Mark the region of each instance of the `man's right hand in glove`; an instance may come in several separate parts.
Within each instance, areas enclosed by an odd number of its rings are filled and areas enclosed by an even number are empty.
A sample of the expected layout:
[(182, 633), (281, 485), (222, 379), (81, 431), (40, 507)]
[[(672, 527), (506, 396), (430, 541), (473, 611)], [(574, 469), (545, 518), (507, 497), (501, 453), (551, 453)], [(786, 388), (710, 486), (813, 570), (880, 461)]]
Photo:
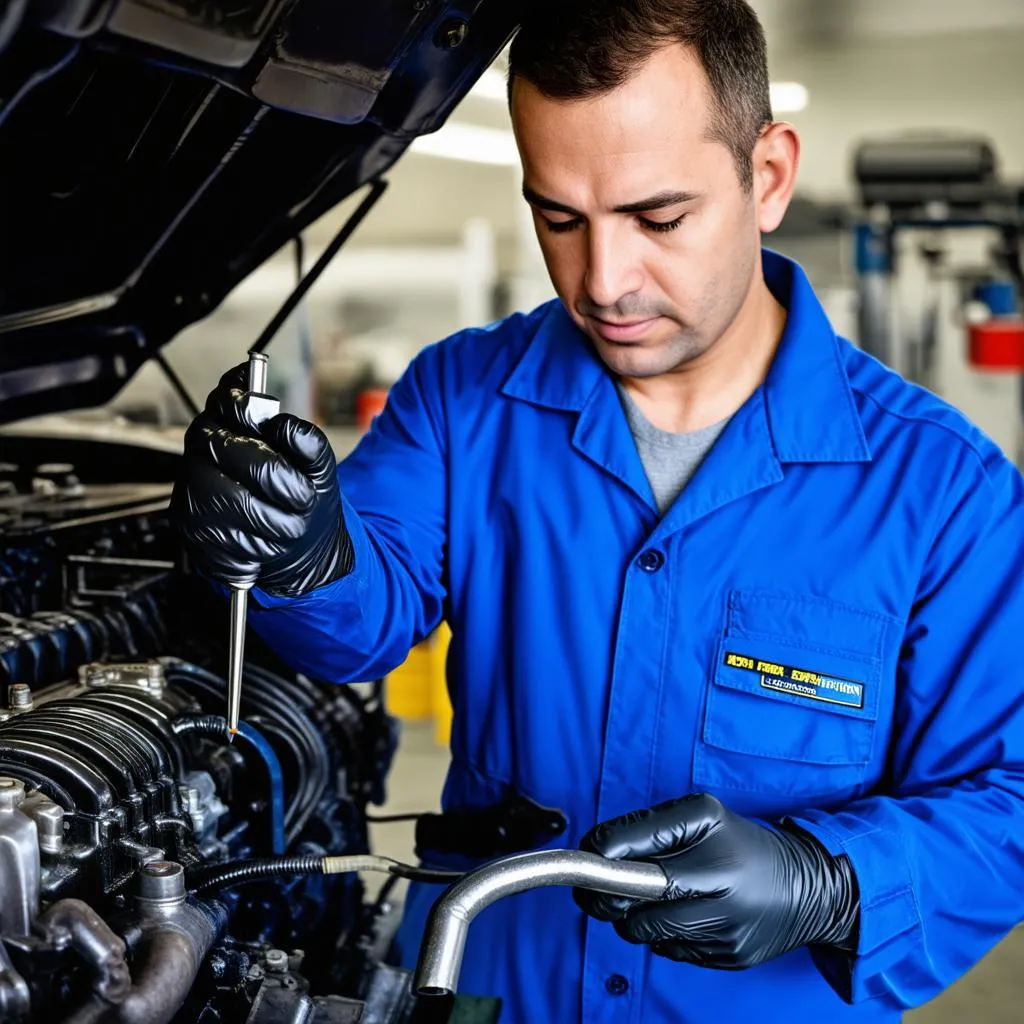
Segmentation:
[(297, 596), (346, 576), (353, 568), (352, 543), (344, 524), (336, 475), (336, 459), (327, 438), (317, 426), (289, 414), (280, 414), (258, 425), (248, 413), (247, 367), (244, 363), (227, 372), (207, 399), (205, 410), (193, 421), (185, 435), (183, 468), (175, 485), (170, 508), (172, 521), (199, 572), (228, 585), (255, 584), (271, 595)]

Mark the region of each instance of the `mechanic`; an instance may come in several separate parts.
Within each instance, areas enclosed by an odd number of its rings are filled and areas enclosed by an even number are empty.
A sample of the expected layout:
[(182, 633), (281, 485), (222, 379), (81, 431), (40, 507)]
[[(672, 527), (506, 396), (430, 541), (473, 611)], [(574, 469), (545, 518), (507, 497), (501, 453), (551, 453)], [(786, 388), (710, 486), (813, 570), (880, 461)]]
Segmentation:
[[(241, 415), (242, 367), (226, 375), (189, 431), (172, 513), (200, 570), (221, 584), (258, 572), (250, 623), (292, 666), (327, 681), (371, 680), (393, 670), (444, 619), (453, 629), (448, 671), (454, 719), (444, 810), (485, 813), (512, 793), (565, 813), (568, 829), (547, 846), (583, 846), (612, 858), (658, 859), (672, 880), (664, 901), (642, 904), (564, 889), (537, 890), (495, 904), (473, 926), (459, 990), (501, 996), (507, 1022), (895, 1021), (959, 977), (1024, 918), (1024, 483), (1017, 469), (963, 416), (836, 336), (801, 267), (761, 246), (786, 213), (797, 171), (800, 144), (793, 126), (772, 120), (764, 32), (743, 0), (574, 0), (529, 14), (510, 51), (510, 103), (529, 205), (558, 299), (485, 328), (468, 329), (423, 350), (392, 389), (385, 412), (339, 467), (322, 431), (287, 414), (256, 430)], [(398, 941), (410, 967), (436, 886), (413, 886)]]

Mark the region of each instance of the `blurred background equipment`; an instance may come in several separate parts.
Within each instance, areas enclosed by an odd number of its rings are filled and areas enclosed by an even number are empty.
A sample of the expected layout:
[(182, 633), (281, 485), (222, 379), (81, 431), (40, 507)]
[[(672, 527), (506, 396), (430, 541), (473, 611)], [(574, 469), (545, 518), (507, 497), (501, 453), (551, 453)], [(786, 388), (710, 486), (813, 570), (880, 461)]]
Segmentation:
[[(948, 134), (928, 137), (908, 136), (864, 142), (857, 150), (854, 165), (859, 194), (859, 220), (854, 226), (859, 287), (858, 339), (861, 346), (911, 379), (961, 405), (964, 373), (1001, 373), (1018, 377), (1016, 395), (1009, 389), (985, 414), (1005, 448), (1020, 457), (1021, 420), (1024, 416), (1024, 365), (1019, 297), (1024, 289), (1021, 248), (1024, 231), (1024, 185), (1000, 181), (996, 151), (990, 141), (966, 135)], [(917, 292), (901, 295), (906, 279), (916, 280)]]

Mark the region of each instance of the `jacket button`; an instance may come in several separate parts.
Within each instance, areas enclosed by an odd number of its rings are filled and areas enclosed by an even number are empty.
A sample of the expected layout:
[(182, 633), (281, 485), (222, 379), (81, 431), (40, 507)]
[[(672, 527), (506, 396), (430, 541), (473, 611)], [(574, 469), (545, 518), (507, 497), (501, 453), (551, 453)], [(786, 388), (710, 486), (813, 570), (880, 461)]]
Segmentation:
[(617, 996), (625, 994), (629, 988), (629, 982), (625, 977), (619, 974), (612, 974), (606, 979), (605, 986), (608, 993)]
[(638, 564), (642, 570), (653, 573), (659, 570), (664, 564), (665, 558), (661, 551), (654, 549), (649, 549), (641, 553), (638, 559)]

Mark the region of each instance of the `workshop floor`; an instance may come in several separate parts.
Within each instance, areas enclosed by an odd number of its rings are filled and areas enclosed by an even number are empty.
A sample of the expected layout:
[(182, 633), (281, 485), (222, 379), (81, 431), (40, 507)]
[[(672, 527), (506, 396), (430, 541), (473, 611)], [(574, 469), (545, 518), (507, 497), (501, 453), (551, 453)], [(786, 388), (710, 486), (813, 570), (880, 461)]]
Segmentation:
[[(1019, 1024), (1024, 1021), (1024, 927), (1009, 937), (971, 972), (940, 997), (928, 1005), (905, 1016), (906, 1024)], [(395, 814), (436, 809), (448, 764), (448, 752), (434, 742), (429, 724), (404, 724), (402, 740), (390, 781), (388, 805), (380, 813)], [(370, 826), (375, 852), (405, 860), (412, 858), (413, 840), (413, 823), (390, 823)], [(377, 885), (379, 877), (367, 881)]]

